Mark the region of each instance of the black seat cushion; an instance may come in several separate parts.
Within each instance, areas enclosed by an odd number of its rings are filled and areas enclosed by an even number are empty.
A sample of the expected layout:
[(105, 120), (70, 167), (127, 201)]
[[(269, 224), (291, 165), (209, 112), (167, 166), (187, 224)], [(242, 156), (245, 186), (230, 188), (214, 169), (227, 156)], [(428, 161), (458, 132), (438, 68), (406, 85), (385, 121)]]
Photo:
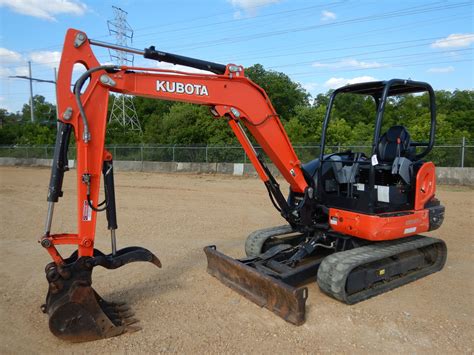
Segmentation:
[(412, 151), (410, 148), (410, 136), (407, 130), (404, 126), (391, 126), (381, 137), (379, 141), (378, 148), (377, 157), (380, 163), (393, 163), (394, 159), (399, 156), (409, 158), (410, 160)]

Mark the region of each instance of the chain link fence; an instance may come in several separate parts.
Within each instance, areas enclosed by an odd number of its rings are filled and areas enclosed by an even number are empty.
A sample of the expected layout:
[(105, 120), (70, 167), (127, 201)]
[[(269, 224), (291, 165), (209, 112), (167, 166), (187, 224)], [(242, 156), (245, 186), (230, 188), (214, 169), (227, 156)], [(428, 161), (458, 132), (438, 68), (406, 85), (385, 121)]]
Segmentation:
[[(249, 161), (242, 147), (238, 146), (185, 145), (109, 145), (105, 147), (112, 153), (114, 160), (135, 161), (185, 162), (232, 163), (248, 163)], [(437, 166), (448, 167), (474, 167), (474, 141), (469, 142), (464, 138), (460, 142), (438, 143), (424, 160), (432, 160)], [(21, 145), (8, 146), (0, 145), (0, 157), (53, 159), (54, 145), (31, 146)], [(307, 162), (319, 156), (320, 152), (319, 144), (294, 145), (295, 152), (302, 162)], [(354, 145), (346, 145), (326, 146), (327, 153), (349, 150), (363, 152), (370, 157), (371, 145), (366, 143)], [(68, 153), (68, 159), (75, 159), (75, 147), (71, 146)], [(256, 151), (263, 154), (263, 150), (256, 146)]]

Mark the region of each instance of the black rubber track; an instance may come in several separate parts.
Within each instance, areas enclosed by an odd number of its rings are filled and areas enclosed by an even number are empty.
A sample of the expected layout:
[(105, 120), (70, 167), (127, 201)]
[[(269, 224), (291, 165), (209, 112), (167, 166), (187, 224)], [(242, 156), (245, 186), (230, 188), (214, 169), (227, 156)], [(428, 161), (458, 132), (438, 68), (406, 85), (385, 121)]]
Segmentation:
[[(321, 290), (332, 297), (348, 304), (354, 304), (426, 276), (442, 269), (446, 261), (447, 255), (447, 250), (446, 245), (443, 240), (418, 235), (393, 241), (381, 242), (330, 255), (323, 260), (318, 270), (317, 281)], [(415, 249), (427, 247), (431, 246), (437, 249), (437, 257), (434, 263), (428, 267), (417, 270), (387, 282), (378, 283), (372, 287), (350, 295), (346, 293), (346, 285), (347, 279), (352, 270), (361, 265), (386, 258)]]
[(256, 257), (262, 254), (262, 249), (265, 241), (272, 237), (277, 236), (288, 234), (293, 232), (292, 226), (288, 225), (279, 226), (262, 229), (252, 232), (247, 238), (245, 244), (245, 250), (247, 257)]

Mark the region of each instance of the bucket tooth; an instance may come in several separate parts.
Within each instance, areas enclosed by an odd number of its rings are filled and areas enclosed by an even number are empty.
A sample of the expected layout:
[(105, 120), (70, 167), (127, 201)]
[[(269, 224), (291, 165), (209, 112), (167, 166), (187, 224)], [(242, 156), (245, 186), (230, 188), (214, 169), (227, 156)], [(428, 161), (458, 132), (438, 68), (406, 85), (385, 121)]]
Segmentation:
[(73, 254), (70, 258), (66, 259), (64, 265), (48, 264), (46, 268), (46, 276), (49, 283), (49, 289), (45, 304), (41, 306), (42, 312), (49, 314), (49, 326), (52, 333), (60, 339), (72, 342), (85, 342), (117, 336), (129, 332), (141, 330), (133, 313), (126, 303), (120, 302), (109, 302), (103, 299), (92, 287), (91, 277), (93, 268), (98, 265), (111, 269), (117, 268), (131, 262), (140, 261), (149, 261), (160, 268), (161, 264), (155, 255), (143, 248), (133, 247), (117, 252), (117, 256), (105, 255), (99, 251), (95, 251), (94, 257), (85, 257), (77, 258), (77, 254)]
[(80, 342), (96, 340), (116, 336), (125, 333), (127, 329), (122, 318), (118, 317), (110, 317), (109, 313), (101, 307), (101, 303), (106, 304), (97, 300), (97, 294), (92, 287), (75, 282), (72, 287), (67, 290), (60, 298), (51, 297), (51, 302), (47, 303), (47, 312), (50, 316), (49, 321), (49, 326), (52, 333), (59, 338), (65, 340), (73, 342)]

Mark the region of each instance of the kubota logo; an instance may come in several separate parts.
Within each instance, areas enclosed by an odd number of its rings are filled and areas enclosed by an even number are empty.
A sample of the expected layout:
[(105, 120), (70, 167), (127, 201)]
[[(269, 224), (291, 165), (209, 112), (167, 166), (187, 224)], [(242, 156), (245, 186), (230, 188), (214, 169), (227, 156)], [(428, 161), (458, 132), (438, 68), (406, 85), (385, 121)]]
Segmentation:
[(186, 84), (179, 82), (175, 82), (163, 81), (157, 80), (157, 91), (173, 93), (193, 95), (208, 96), (208, 90), (205, 85), (195, 84)]

